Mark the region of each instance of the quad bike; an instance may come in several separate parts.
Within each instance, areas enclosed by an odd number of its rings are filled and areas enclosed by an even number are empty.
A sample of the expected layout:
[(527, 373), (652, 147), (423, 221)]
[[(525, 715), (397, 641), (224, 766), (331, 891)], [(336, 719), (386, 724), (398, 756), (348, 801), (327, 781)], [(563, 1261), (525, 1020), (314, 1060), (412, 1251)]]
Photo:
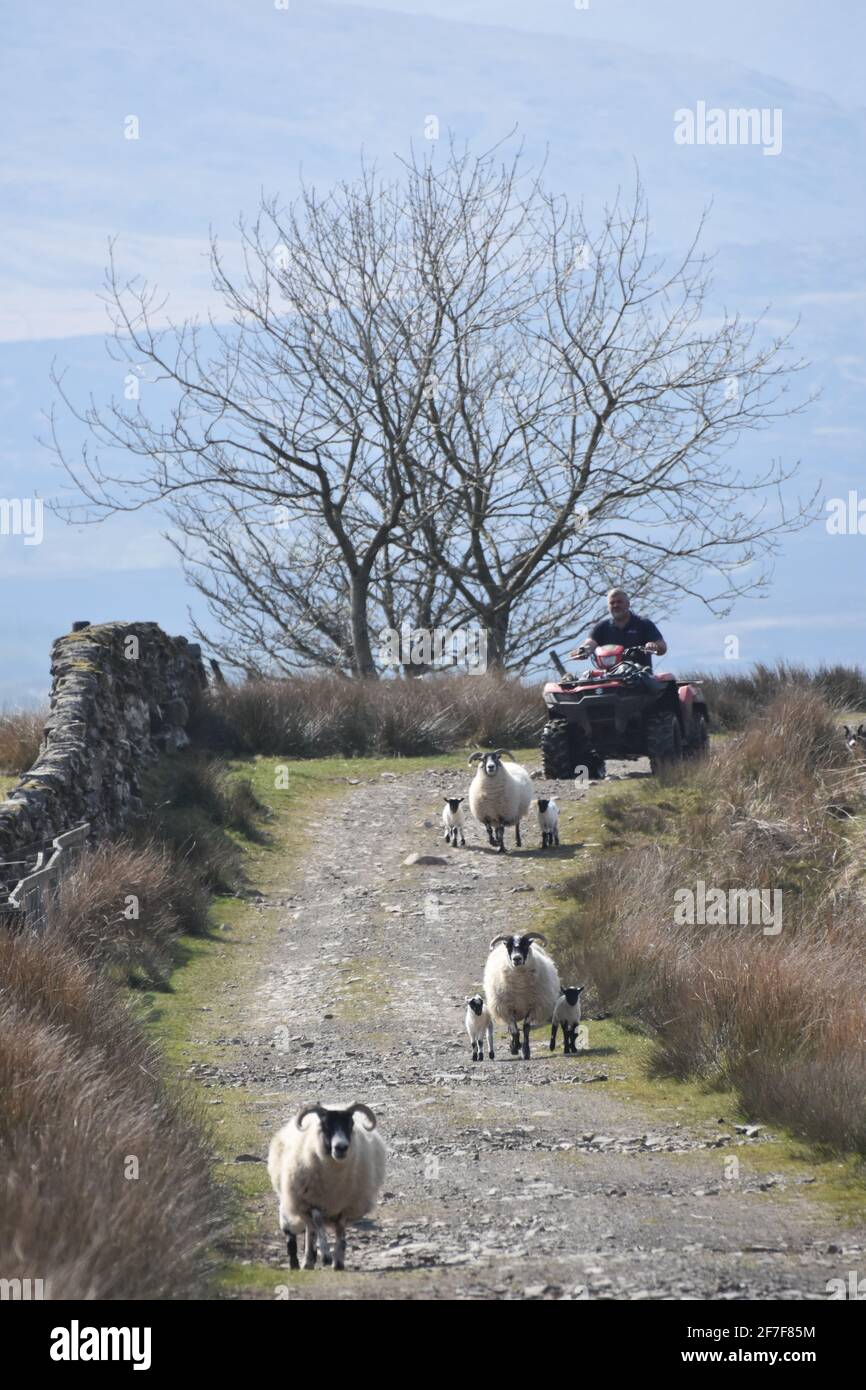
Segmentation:
[[(549, 716), (542, 734), (542, 753), (545, 778), (561, 780), (574, 778), (576, 767), (585, 767), (590, 781), (605, 777), (604, 758), (632, 760), (648, 756), (653, 773), (668, 764), (705, 755), (709, 747), (708, 711), (698, 683), (678, 680), (668, 672), (655, 674), (634, 657), (647, 654), (645, 648), (608, 645), (594, 649), (593, 666), (579, 675), (568, 674), (556, 652), (551, 653), (560, 681), (545, 684), (543, 693)], [(589, 655), (582, 647), (577, 655)]]

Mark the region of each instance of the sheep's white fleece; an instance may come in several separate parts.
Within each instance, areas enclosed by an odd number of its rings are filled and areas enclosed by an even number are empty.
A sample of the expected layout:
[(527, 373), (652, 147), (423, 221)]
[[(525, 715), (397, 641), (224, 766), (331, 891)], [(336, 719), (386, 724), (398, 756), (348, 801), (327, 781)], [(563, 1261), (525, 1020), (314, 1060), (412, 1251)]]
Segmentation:
[(487, 818), (495, 823), (501, 819), (506, 825), (515, 825), (527, 815), (533, 799), (533, 784), (525, 768), (516, 763), (500, 763), (496, 776), (488, 776), (483, 769), (483, 763), (479, 763), (478, 769), (469, 787), (469, 804), (473, 816), (482, 826)]
[(505, 1024), (520, 1023), (526, 1020), (536, 1025), (549, 1022), (560, 994), (558, 971), (552, 959), (533, 941), (524, 966), (511, 967), (509, 956), (505, 943), (498, 943), (490, 953), (485, 966), (483, 986), (487, 1006), (496, 1019)]
[(374, 1207), (385, 1178), (386, 1147), (377, 1130), (367, 1131), (363, 1121), (355, 1124), (347, 1154), (344, 1160), (322, 1158), (317, 1145), (318, 1118), (310, 1114), (300, 1130), (294, 1118), (274, 1136), (269, 1149), (268, 1170), (275, 1191), (279, 1199), (281, 1228), (286, 1232), (302, 1233), (311, 1220), (310, 1213), (316, 1207), (326, 1220), (358, 1221)]

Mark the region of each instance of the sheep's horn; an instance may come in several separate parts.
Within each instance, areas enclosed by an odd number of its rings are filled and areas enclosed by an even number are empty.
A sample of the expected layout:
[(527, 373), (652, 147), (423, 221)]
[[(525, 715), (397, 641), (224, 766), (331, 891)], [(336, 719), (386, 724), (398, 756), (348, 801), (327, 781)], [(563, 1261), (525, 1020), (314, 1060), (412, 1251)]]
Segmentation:
[(547, 945), (546, 938), (542, 933), (535, 932), (527, 933), (527, 938), (529, 941), (538, 940)]
[(377, 1120), (375, 1114), (365, 1105), (357, 1102), (348, 1108), (351, 1115), (358, 1111), (370, 1121), (369, 1130), (375, 1129), (377, 1125)]
[(490, 944), (489, 949), (492, 950), (494, 946), (500, 942), (507, 942), (508, 937), (502, 935), (498, 935), (491, 940)]
[(324, 1112), (322, 1106), (318, 1104), (305, 1106), (298, 1114), (295, 1121), (298, 1128), (301, 1128), (305, 1119), (310, 1113), (316, 1113), (320, 1118)]
[(497, 749), (493, 751), (496, 756), (507, 755), (511, 760), (516, 761), (513, 754), (507, 749)]
[(468, 760), (470, 765), (474, 762), (481, 760), (485, 755), (480, 752), (476, 752), (471, 755)]

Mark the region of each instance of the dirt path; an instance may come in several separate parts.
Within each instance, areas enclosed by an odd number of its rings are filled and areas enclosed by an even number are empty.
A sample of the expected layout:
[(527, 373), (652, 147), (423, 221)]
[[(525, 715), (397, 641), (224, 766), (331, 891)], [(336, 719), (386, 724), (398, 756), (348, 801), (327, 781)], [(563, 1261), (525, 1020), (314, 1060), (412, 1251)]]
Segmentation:
[[(258, 1231), (236, 1255), (273, 1266), (274, 1285), (288, 1284), (291, 1298), (826, 1298), (826, 1281), (856, 1267), (862, 1232), (839, 1233), (826, 1208), (790, 1197), (791, 1175), (776, 1182), (746, 1160), (765, 1135), (747, 1141), (719, 1123), (661, 1129), (645, 1112), (606, 1093), (604, 1077), (616, 1071), (616, 1058), (593, 1052), (590, 1000), (589, 1050), (574, 1058), (548, 1052), (542, 1032), (535, 1032), (531, 1061), (512, 1058), (501, 1036), (495, 1061), (473, 1065), (462, 1025), (464, 1000), (480, 983), (488, 942), (497, 932), (535, 925), (550, 867), (538, 852), (496, 857), (473, 826), (466, 849), (451, 850), (441, 842), (437, 816), (444, 792), (466, 783), (463, 769), (456, 775), (434, 770), (347, 787), (347, 795), (318, 811), (302, 872), (260, 907), (274, 928), (254, 991), (227, 988), (213, 1004), (225, 1034), (219, 1065), (205, 1071), (210, 1084), (243, 1085), (256, 1111), (262, 1155), (273, 1132), (301, 1102), (362, 1099), (376, 1110), (391, 1153), (385, 1195), (373, 1222), (350, 1230), (347, 1273), (289, 1274), (271, 1197), (257, 1199)], [(448, 867), (402, 867), (412, 850), (445, 855)], [(730, 1154), (732, 1140), (743, 1159), (739, 1181), (727, 1181), (721, 1145)]]

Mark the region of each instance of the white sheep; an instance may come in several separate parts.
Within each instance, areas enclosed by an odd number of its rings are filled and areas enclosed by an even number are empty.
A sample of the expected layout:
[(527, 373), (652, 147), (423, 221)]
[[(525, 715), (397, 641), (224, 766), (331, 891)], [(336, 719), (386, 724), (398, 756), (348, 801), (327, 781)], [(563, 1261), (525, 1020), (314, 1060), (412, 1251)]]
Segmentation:
[[(529, 1037), (530, 1027), (549, 1023), (560, 994), (558, 971), (552, 959), (534, 943), (546, 941), (542, 934), (532, 932), (524, 935), (498, 936), (490, 942), (490, 952), (485, 966), (483, 984), (488, 1008), (494, 1017), (507, 1025), (510, 1033), (510, 1050), (514, 1056), (521, 1050), (519, 1027), (523, 1027), (522, 1055), (525, 1060), (530, 1058)], [(504, 950), (495, 949), (501, 943)]]
[(540, 825), (542, 836), (542, 848), (551, 847), (559, 844), (558, 822), (559, 816), (557, 804), (555, 799), (538, 798), (537, 801)]
[(484, 1061), (484, 1040), (486, 1035), (487, 1040), (489, 1059), (494, 1060), (493, 1021), (482, 995), (476, 994), (466, 999), (467, 1007), (465, 1017), (466, 1030), (472, 1043), (472, 1053), (473, 1061)]
[(458, 831), (460, 845), (465, 846), (465, 838), (463, 829), (464, 818), (461, 806), (464, 798), (444, 798), (445, 803), (442, 814), (442, 820), (445, 831), (445, 839), (456, 848), (458, 843)]
[[(516, 846), (521, 848), (520, 822), (528, 812), (533, 798), (533, 786), (528, 772), (513, 760), (513, 756), (505, 748), (486, 753), (475, 752), (468, 761), (480, 763), (469, 789), (469, 801), (472, 814), (486, 828), (489, 843), (501, 853), (505, 853), (504, 834), (505, 826), (514, 825), (516, 833)], [(505, 765), (501, 760), (503, 753), (512, 759), (511, 765)]]
[(550, 1050), (555, 1051), (557, 1027), (561, 1025), (563, 1033), (563, 1053), (576, 1053), (577, 1049), (575, 1041), (577, 1028), (581, 1020), (581, 1007), (580, 996), (583, 991), (583, 986), (561, 987), (561, 994), (553, 1010)]
[[(323, 1266), (331, 1263), (326, 1223), (335, 1229), (334, 1270), (345, 1269), (345, 1223), (360, 1220), (374, 1207), (385, 1179), (386, 1147), (376, 1128), (376, 1115), (366, 1106), (357, 1102), (345, 1109), (312, 1105), (306, 1106), (274, 1136), (269, 1149), (268, 1171), (279, 1200), (279, 1224), (286, 1237), (290, 1268), (298, 1270), (297, 1234), (306, 1231), (304, 1269), (315, 1268), (317, 1235), (321, 1246)], [(367, 1128), (353, 1123), (357, 1111), (369, 1121)], [(314, 1123), (303, 1126), (309, 1115), (316, 1116)]]

